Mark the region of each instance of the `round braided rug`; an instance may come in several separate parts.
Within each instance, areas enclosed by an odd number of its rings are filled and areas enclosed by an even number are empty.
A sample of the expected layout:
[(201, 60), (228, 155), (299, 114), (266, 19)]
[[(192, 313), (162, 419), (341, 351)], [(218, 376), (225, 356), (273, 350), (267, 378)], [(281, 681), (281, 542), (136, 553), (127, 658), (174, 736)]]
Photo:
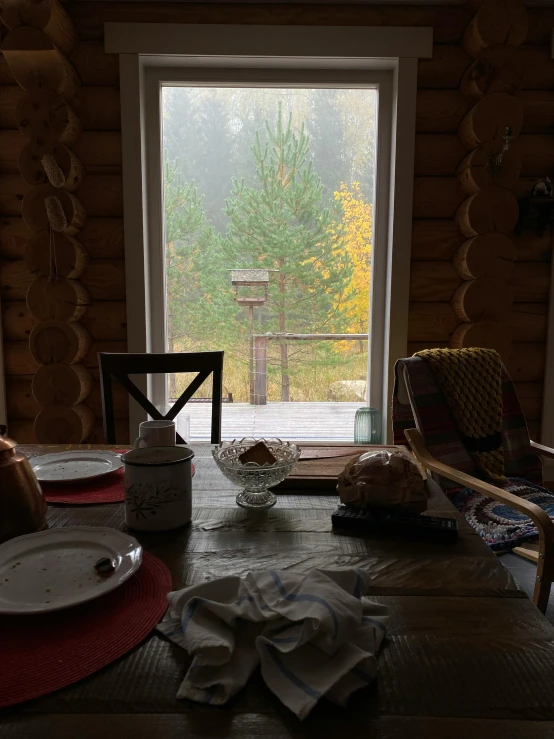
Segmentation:
[(90, 675), (123, 655), (144, 640), (161, 619), (168, 605), (167, 594), (172, 588), (171, 574), (165, 564), (151, 554), (143, 553), (143, 562), (139, 571), (118, 589), (91, 602), (49, 614), (0, 616), (0, 707), (16, 704), (55, 691)]

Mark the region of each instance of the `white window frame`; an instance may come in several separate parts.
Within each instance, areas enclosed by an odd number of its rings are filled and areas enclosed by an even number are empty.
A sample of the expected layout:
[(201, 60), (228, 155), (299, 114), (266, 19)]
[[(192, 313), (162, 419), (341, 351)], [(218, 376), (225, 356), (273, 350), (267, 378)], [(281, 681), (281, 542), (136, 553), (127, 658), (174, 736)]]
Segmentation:
[[(160, 112), (161, 83), (168, 82), (217, 86), (379, 87), (379, 100), (369, 349), (370, 405), (381, 408), (388, 441), (392, 437), (388, 415), (395, 361), (407, 354), (417, 76), (417, 60), (432, 56), (432, 28), (311, 27), (153, 24), (105, 24), (105, 29), (105, 51), (120, 54), (125, 242), (129, 352), (165, 352), (165, 259), (163, 234), (162, 163)], [(147, 390), (154, 403), (165, 403), (165, 382), (150, 377)], [(133, 402), (130, 407), (130, 429), (132, 438), (144, 413)]]

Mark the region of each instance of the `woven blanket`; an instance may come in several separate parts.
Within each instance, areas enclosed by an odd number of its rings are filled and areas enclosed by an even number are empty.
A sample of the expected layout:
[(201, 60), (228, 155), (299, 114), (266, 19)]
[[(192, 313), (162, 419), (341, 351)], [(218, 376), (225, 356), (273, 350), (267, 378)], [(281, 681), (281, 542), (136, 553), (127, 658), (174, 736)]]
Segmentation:
[(464, 445), (474, 460), (476, 465), (489, 479), (499, 482), (505, 482), (504, 455), (502, 440), (502, 407), (501, 358), (495, 350), (480, 348), (468, 348), (459, 350), (439, 349), (424, 350), (415, 354), (427, 362), (446, 401), (451, 412)]

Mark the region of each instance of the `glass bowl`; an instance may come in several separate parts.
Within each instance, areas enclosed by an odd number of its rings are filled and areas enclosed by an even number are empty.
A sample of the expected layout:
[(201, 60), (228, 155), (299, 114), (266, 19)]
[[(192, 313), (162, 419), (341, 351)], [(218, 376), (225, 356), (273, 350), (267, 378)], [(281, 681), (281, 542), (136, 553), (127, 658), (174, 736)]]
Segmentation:
[[(290, 473), (300, 457), (300, 451), (295, 445), (276, 438), (264, 439), (242, 438), (244, 439), (225, 442), (213, 449), (212, 454), (217, 465), (224, 475), (234, 484), (243, 487), (242, 491), (237, 494), (236, 501), (239, 506), (246, 508), (264, 509), (273, 506), (278, 498), (268, 489), (283, 481)], [(239, 458), (242, 453), (260, 441), (264, 442), (277, 461), (272, 464), (260, 465), (254, 462), (242, 463)]]

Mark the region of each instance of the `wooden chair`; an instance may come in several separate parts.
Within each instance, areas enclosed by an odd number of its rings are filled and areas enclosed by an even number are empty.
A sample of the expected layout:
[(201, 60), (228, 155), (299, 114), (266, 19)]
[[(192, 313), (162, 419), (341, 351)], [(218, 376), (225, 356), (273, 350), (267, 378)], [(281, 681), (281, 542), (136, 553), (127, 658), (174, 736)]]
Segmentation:
[[(204, 352), (149, 354), (98, 353), (102, 400), (104, 435), (107, 444), (116, 444), (115, 420), (112, 390), (112, 379), (117, 380), (146, 412), (155, 420), (173, 420), (204, 382), (212, 375), (212, 398), (211, 443), (216, 444), (221, 442), (223, 350), (213, 352)], [(194, 372), (198, 373), (178, 399), (166, 416), (162, 415), (129, 378), (133, 374), (179, 373), (180, 372)], [(178, 433), (176, 443), (186, 443)]]
[[(398, 361), (395, 370), (395, 385), (393, 403), (394, 443), (401, 444), (406, 437), (416, 458), (433, 476), (450, 498), (463, 489), (468, 488), (520, 512), (533, 522), (538, 534), (538, 542), (527, 542), (511, 550), (537, 564), (537, 571), (533, 601), (542, 612), (546, 611), (554, 574), (554, 525), (548, 513), (535, 503), (477, 477), (479, 473), (456, 428), (445, 400), (427, 363), (420, 356)], [(542, 485), (542, 464), (539, 455), (554, 458), (554, 450), (531, 441), (511, 378), (503, 367), (502, 373), (503, 407), (503, 428), (502, 435), (506, 473), (510, 477), (524, 480), (536, 485)], [(545, 497), (554, 497), (544, 490)]]

